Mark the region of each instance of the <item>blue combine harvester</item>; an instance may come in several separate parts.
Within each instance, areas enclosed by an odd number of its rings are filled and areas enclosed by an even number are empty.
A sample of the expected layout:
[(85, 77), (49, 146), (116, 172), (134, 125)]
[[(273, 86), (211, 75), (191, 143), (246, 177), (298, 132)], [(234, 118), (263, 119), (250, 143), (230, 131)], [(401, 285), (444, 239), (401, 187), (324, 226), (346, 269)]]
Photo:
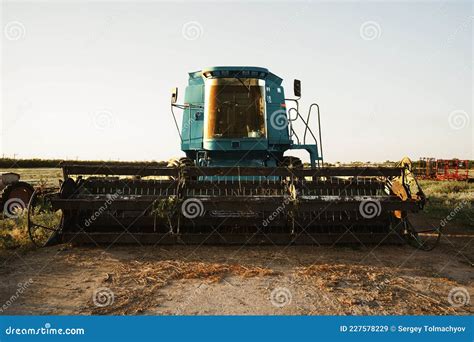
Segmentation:
[[(413, 241), (422, 246), (419, 235), (408, 222), (408, 213), (419, 211), (426, 199), (410, 170), (407, 160), (396, 167), (325, 167), (323, 160), (319, 106), (313, 103), (305, 116), (301, 114), (298, 101), (301, 95), (301, 83), (294, 80), (294, 98), (286, 98), (281, 78), (262, 67), (212, 67), (190, 73), (183, 103), (178, 104), (178, 89), (174, 88), (171, 98), (171, 108), (185, 157), (165, 163), (63, 163), (64, 182), (59, 193), (47, 194), (35, 193), (29, 209), (29, 230), (33, 240), (38, 244), (66, 241), (84, 243), (241, 244), (276, 244), (371, 243)], [(60, 213), (60, 220), (55, 226), (45, 227), (36, 220), (46, 202), (54, 213)], [(310, 162), (305, 166), (298, 157), (284, 155), (291, 150), (307, 150)], [(176, 108), (183, 110), (181, 128), (175, 115)], [(311, 130), (311, 121), (317, 121), (317, 131)], [(303, 130), (298, 133), (295, 125), (298, 121)]]

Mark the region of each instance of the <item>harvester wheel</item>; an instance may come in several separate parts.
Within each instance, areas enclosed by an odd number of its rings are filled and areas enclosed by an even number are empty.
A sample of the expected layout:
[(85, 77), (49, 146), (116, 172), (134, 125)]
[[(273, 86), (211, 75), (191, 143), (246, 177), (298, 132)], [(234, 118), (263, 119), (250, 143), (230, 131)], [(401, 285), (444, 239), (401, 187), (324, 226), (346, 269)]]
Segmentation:
[(3, 191), (1, 195), (1, 200), (3, 213), (8, 217), (14, 217), (17, 210), (22, 210), (26, 209), (31, 197), (34, 192), (34, 188), (29, 184), (25, 182), (18, 181), (7, 186)]
[(54, 210), (51, 201), (51, 197), (54, 194), (44, 194), (39, 190), (35, 190), (31, 198), (28, 207), (28, 231), (30, 239), (36, 247), (43, 247), (53, 240), (60, 229), (63, 218), (62, 210)]

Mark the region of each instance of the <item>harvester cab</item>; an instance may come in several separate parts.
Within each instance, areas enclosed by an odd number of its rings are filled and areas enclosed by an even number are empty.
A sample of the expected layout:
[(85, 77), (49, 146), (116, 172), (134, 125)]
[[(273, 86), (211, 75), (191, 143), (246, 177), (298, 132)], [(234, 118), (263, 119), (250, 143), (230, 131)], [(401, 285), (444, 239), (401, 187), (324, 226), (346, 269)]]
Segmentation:
[[(301, 161), (294, 157), (284, 157), (285, 151), (300, 149), (308, 151), (310, 164), (313, 168), (322, 161), (321, 138), (321, 130), (318, 124), (319, 143), (309, 126), (310, 110), (305, 121), (298, 111), (298, 100), (301, 95), (301, 84), (299, 80), (294, 81), (294, 99), (285, 99), (285, 93), (282, 83), (282, 79), (264, 68), (250, 67), (213, 67), (190, 73), (185, 93), (184, 104), (176, 104), (177, 94), (176, 87), (172, 95), (172, 108), (184, 109), (181, 130), (177, 127), (181, 142), (181, 149), (185, 152), (188, 164), (194, 164), (203, 167), (226, 166), (257, 167), (268, 167), (289, 166), (302, 167)], [(301, 142), (292, 125), (297, 120), (301, 120), (305, 126), (304, 137)], [(297, 107), (287, 112), (287, 102), (294, 102)], [(319, 107), (315, 104), (309, 108), (318, 108), (318, 122), (319, 124)], [(306, 143), (306, 136), (311, 137), (310, 143)], [(175, 122), (176, 118), (172, 111)]]
[[(294, 98), (286, 98), (281, 78), (264, 68), (250, 67), (213, 67), (190, 73), (182, 104), (178, 104), (178, 88), (171, 93), (171, 109), (185, 157), (164, 164), (158, 163), (101, 163), (82, 162), (62, 163), (64, 181), (59, 192), (46, 195), (34, 193), (28, 212), (28, 227), (33, 241), (39, 245), (56, 241), (83, 243), (246, 244), (396, 243), (409, 240), (425, 250), (430, 248), (408, 221), (408, 214), (420, 211), (426, 198), (412, 174), (407, 160), (394, 167), (328, 167), (323, 164), (319, 105), (312, 103), (305, 118), (300, 114), (298, 101), (301, 95), (301, 82), (294, 80)], [(284, 155), (288, 150), (308, 150), (310, 167), (305, 167), (299, 158)], [(43, 215), (53, 212), (58, 222), (45, 227)], [(317, 139), (310, 127), (313, 108), (317, 115)], [(303, 123), (304, 131), (298, 135), (293, 127), (297, 119)], [(181, 126), (174, 113), (175, 109), (183, 109)], [(439, 239), (439, 229), (431, 232)]]

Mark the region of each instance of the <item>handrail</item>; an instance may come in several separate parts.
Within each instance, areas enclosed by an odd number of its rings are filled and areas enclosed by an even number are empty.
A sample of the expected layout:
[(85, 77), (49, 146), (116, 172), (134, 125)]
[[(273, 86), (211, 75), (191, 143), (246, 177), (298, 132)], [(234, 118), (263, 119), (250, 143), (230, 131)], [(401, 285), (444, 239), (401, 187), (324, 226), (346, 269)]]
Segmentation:
[[(290, 131), (290, 140), (294, 134), (298, 144), (300, 144), (300, 140), (293, 127), (292, 122), (297, 120), (299, 116), (303, 123), (304, 123), (305, 127), (303, 138), (303, 144), (306, 144), (306, 138), (308, 131), (312, 137), (316, 145), (319, 146), (319, 150), (322, 164), (324, 164), (323, 154), (322, 135), (321, 130), (320, 109), (318, 103), (312, 103), (309, 108), (306, 121), (299, 112), (299, 103), (298, 99), (285, 99), (285, 101), (292, 101), (296, 103), (296, 107), (293, 107), (288, 110), (288, 120)], [(318, 143), (318, 139), (316, 138), (309, 125), (309, 122), (313, 106), (317, 108), (318, 121), (318, 125), (319, 145)], [(295, 118), (292, 118), (291, 113), (292, 110), (297, 112)]]
[(303, 141), (305, 142), (307, 130), (308, 130), (312, 133), (309, 127), (309, 121), (311, 113), (313, 106), (316, 106), (317, 110), (318, 120), (319, 142), (320, 149), (320, 153), (322, 164), (323, 162), (323, 153), (322, 138), (321, 129), (320, 112), (320, 108), (318, 104), (316, 103), (312, 103), (309, 108), (307, 118), (307, 124), (305, 130)]
[[(290, 140), (294, 134), (297, 140), (297, 144), (300, 144), (300, 140), (295, 130), (294, 130), (292, 125), (291, 122), (297, 120), (300, 115), (299, 115), (298, 109), (293, 107), (288, 110), (288, 121), (290, 125)], [(291, 116), (291, 110), (296, 111), (296, 115), (295, 119), (292, 119)]]
[(297, 139), (297, 140), (299, 144), (299, 138), (293, 128), (292, 122), (296, 120), (298, 118), (292, 119), (290, 113), (292, 109), (297, 111), (298, 113), (299, 111), (299, 101), (298, 103), (299, 98), (296, 99), (285, 99), (285, 101), (291, 101), (296, 103), (296, 108), (290, 108), (288, 111), (288, 122), (290, 134), (289, 138), (291, 139), (293, 135), (295, 135)]
[[(175, 107), (182, 110), (188, 109), (193, 109), (195, 108), (200, 109), (204, 109), (204, 106), (191, 104), (177, 104), (171, 103), (171, 111), (174, 122), (180, 138), (181, 143), (183, 142), (183, 138), (174, 112), (173, 109)], [(189, 127), (191, 124), (191, 118), (190, 116), (189, 123)], [(190, 138), (190, 130), (188, 130), (189, 134), (189, 140)]]
[[(182, 136), (181, 134), (177, 120), (173, 110), (174, 104), (171, 104), (171, 111), (175, 125), (179, 135), (181, 143), (183, 142)], [(181, 109), (179, 106), (175, 106), (177, 107)]]

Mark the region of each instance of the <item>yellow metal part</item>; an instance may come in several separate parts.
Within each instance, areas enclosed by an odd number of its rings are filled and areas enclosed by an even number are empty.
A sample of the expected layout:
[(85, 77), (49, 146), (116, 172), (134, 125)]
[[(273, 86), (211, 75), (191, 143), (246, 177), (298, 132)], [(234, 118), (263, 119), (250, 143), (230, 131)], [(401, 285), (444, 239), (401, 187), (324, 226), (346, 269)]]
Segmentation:
[[(410, 199), (422, 202), (422, 205), (425, 199), (424, 194), (416, 180), (415, 176), (412, 172), (412, 162), (408, 157), (404, 157), (398, 164), (398, 166), (403, 168), (403, 174), (390, 180), (391, 191), (403, 201)], [(403, 212), (398, 210), (393, 212), (394, 216), (398, 218), (402, 218)]]

